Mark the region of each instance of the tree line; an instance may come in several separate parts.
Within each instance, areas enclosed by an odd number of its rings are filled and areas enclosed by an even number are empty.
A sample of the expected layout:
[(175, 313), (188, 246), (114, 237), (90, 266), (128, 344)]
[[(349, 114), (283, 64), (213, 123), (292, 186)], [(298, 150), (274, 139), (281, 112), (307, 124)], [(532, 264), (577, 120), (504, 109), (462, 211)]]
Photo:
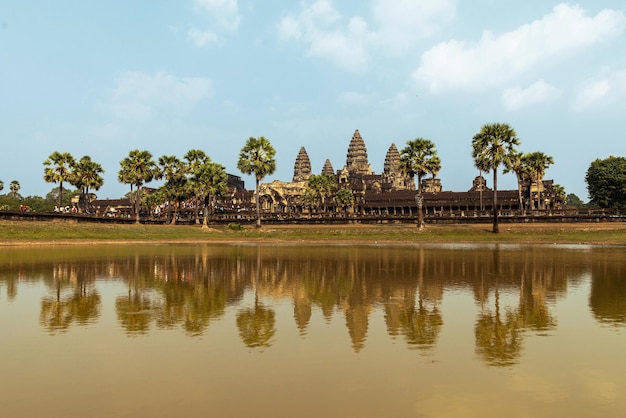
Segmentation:
[[(147, 205), (168, 202), (168, 217), (174, 222), (180, 203), (190, 198), (207, 209), (212, 209), (215, 198), (226, 191), (227, 175), (223, 165), (213, 162), (204, 151), (196, 149), (189, 150), (182, 159), (172, 155), (164, 155), (155, 160), (150, 151), (134, 149), (121, 161), (117, 180), (129, 186), (137, 222), (140, 215), (142, 202)], [(540, 186), (547, 169), (554, 163), (554, 158), (542, 152), (521, 153), (517, 148), (521, 143), (514, 129), (505, 123), (484, 124), (472, 140), (472, 157), (474, 165), (482, 173), (493, 173), (493, 231), (498, 232), (497, 204), (498, 172), (516, 174), (520, 203), (522, 208), (522, 185), (529, 180)], [(44, 181), (58, 184), (57, 192), (46, 195), (46, 202), (52, 197), (57, 197), (59, 207), (64, 206), (64, 184), (74, 186), (79, 195), (79, 205), (82, 211), (89, 212), (90, 192), (99, 190), (104, 183), (102, 166), (86, 155), (77, 161), (70, 153), (54, 151), (44, 162)], [(626, 208), (626, 157), (611, 157), (592, 161), (585, 178), (590, 199), (588, 205), (604, 208)], [(422, 199), (422, 179), (428, 175), (436, 176), (442, 167), (434, 142), (423, 137), (408, 141), (400, 153), (399, 169), (402, 174), (416, 181), (418, 207)], [(267, 138), (251, 136), (240, 151), (237, 167), (241, 172), (255, 177), (255, 196), (258, 200), (260, 182), (268, 175), (273, 174), (276, 168), (275, 149)], [(304, 203), (322, 207), (330, 196), (338, 206), (348, 207), (354, 204), (354, 196), (351, 190), (339, 187), (332, 174), (311, 175), (302, 198)], [(10, 209), (14, 203), (26, 200), (19, 194), (20, 182), (14, 179), (10, 184), (10, 194), (1, 196), (0, 209)], [(556, 193), (564, 196), (568, 205), (580, 206), (584, 204), (576, 195), (565, 195), (565, 190), (559, 185), (555, 185)], [(164, 184), (148, 196), (142, 187), (154, 180), (164, 180)], [(536, 208), (542, 209), (541, 188), (537, 187)], [(423, 227), (423, 213), (418, 209), (418, 227)], [(260, 207), (256, 204), (257, 226), (260, 226)], [(41, 206), (34, 196), (28, 201), (34, 206)], [(209, 210), (204, 210), (205, 225)], [(4, 189), (4, 182), (0, 181), (0, 191)]]

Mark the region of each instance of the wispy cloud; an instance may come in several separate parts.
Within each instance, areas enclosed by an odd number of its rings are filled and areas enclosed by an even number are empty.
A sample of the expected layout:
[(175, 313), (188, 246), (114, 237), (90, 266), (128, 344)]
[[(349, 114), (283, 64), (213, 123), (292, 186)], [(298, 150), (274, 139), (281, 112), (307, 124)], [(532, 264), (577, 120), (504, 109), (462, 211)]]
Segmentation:
[(299, 13), (286, 15), (277, 25), (277, 31), (280, 38), (299, 42), (306, 46), (308, 56), (325, 59), (342, 69), (349, 71), (363, 70), (371, 62), (371, 53), (374, 48), (388, 54), (396, 54), (406, 51), (418, 39), (431, 35), (442, 24), (452, 20), (455, 12), (455, 0), (421, 0), (417, 1), (403, 0), (392, 1), (374, 0), (371, 5), (371, 13), (373, 17), (373, 27), (361, 16), (344, 17), (337, 10), (331, 0), (317, 0), (312, 3), (303, 5)]
[(550, 101), (556, 99), (561, 95), (561, 91), (557, 88), (547, 83), (542, 79), (525, 88), (517, 86), (506, 89), (502, 94), (502, 102), (505, 108), (512, 111)]
[(573, 106), (574, 110), (580, 111), (589, 109), (595, 106), (599, 106), (613, 103), (626, 98), (626, 70), (614, 71), (604, 70), (599, 76), (586, 80), (578, 87)]
[(519, 27), (513, 31), (498, 35), (486, 30), (478, 42), (450, 40), (436, 45), (422, 55), (420, 64), (413, 74), (414, 80), (426, 84), (432, 92), (453, 89), (469, 89), (500, 84), (541, 65), (559, 60), (579, 51), (615, 37), (621, 33), (626, 25), (626, 19), (621, 11), (604, 9), (593, 17), (588, 17), (582, 8), (566, 4), (559, 4), (551, 12), (540, 19)]
[(106, 107), (117, 117), (129, 120), (146, 120), (163, 110), (172, 111), (183, 111), (192, 107), (196, 103), (211, 96), (212, 84), (209, 79), (198, 77), (179, 77), (163, 72), (158, 72), (154, 74), (148, 74), (137, 72), (126, 72), (116, 81), (116, 85), (110, 90), (106, 102)]
[(192, 26), (187, 33), (187, 38), (197, 46), (202, 47), (214, 44), (218, 45), (222, 43), (224, 33), (231, 33), (238, 30), (241, 20), (241, 16), (239, 12), (237, 0), (194, 0), (194, 10), (198, 13), (206, 17), (208, 24), (208, 28), (200, 29)]

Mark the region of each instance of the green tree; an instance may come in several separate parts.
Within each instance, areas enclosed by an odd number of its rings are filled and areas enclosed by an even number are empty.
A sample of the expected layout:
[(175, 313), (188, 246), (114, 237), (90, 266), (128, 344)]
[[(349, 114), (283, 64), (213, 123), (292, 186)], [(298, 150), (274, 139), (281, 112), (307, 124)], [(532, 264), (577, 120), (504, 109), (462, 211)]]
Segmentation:
[[(208, 155), (204, 151), (197, 149), (191, 149), (183, 157), (187, 164), (187, 169), (188, 175), (193, 176), (200, 166), (211, 161)], [(193, 178), (190, 178), (189, 187), (194, 199), (194, 215), (196, 223), (199, 223), (199, 218), (198, 214), (200, 205), (204, 198), (196, 193), (198, 185), (193, 182)]]
[(332, 195), (338, 187), (333, 174), (321, 174), (319, 175), (312, 175), (309, 177), (307, 186), (305, 192), (306, 200), (318, 207), (326, 205), (326, 198)]
[(530, 173), (529, 168), (526, 161), (523, 157), (523, 153), (515, 151), (511, 154), (510, 159), (508, 163), (503, 170), (503, 174), (508, 174), (506, 173), (512, 172), (516, 174), (518, 194), (519, 206), (522, 211), (525, 211), (523, 200), (522, 191), (525, 180), (530, 177)]
[(434, 143), (430, 140), (423, 138), (417, 138), (406, 142), (406, 146), (400, 151), (400, 168), (403, 174), (413, 178), (417, 175), (417, 194), (418, 216), (418, 228), (422, 229), (424, 225), (422, 205), (422, 178), (429, 173), (435, 177), (441, 168), (441, 162), (438, 156)]
[(69, 152), (61, 153), (55, 150), (43, 163), (45, 167), (44, 172), (44, 181), (51, 183), (59, 183), (59, 207), (63, 207), (63, 182), (71, 178), (73, 166), (75, 165), (75, 159)]
[(173, 203), (174, 209), (174, 213), (170, 221), (172, 225), (175, 224), (178, 213), (180, 202), (186, 198), (189, 194), (187, 174), (187, 165), (181, 160), (174, 156), (168, 156), (164, 155), (158, 159), (158, 163), (160, 170), (157, 176), (158, 179), (165, 179), (165, 183), (162, 187), (169, 201), (168, 212)]
[(10, 190), (13, 197), (13, 198), (17, 199), (21, 199), (21, 197), (18, 193), (21, 187), (21, 186), (18, 180), (12, 180), (10, 184)]
[(39, 196), (28, 196), (24, 198), (24, 203), (31, 211), (40, 212), (50, 212), (53, 210), (54, 204), (49, 202), (43, 198)]
[(208, 217), (214, 213), (215, 203), (216, 196), (227, 193), (227, 181), (228, 177), (224, 166), (210, 161), (207, 161), (202, 164), (194, 171), (193, 176), (190, 181), (190, 186), (195, 196), (204, 201), (204, 207), (203, 228), (208, 228)]
[(353, 207), (355, 202), (355, 198), (352, 190), (345, 188), (341, 188), (343, 189), (338, 190), (335, 196), (335, 203), (340, 206), (345, 210), (349, 207)]
[(4, 188), (4, 183), (1, 179), (0, 181), (0, 190), (1, 192)]
[(257, 138), (251, 137), (249, 138), (240, 152), (237, 164), (238, 169), (243, 173), (249, 175), (254, 175), (255, 179), (255, 189), (256, 211), (257, 215), (256, 226), (261, 227), (259, 192), (259, 188), (260, 182), (265, 176), (273, 174), (276, 168), (275, 151), (269, 140), (262, 136)]
[(578, 208), (583, 208), (586, 206), (584, 202), (575, 194), (573, 193), (569, 193), (571, 194), (567, 194), (565, 202), (567, 207)]
[(507, 124), (503, 123), (495, 123), (483, 125), (478, 133), (473, 137), (472, 144), (472, 157), (477, 165), (479, 164), (488, 171), (493, 171), (493, 233), (499, 233), (498, 216), (497, 187), (497, 173), (500, 166), (509, 167), (511, 163), (511, 159), (516, 151), (515, 147), (519, 145), (520, 142), (514, 129)]
[(543, 201), (541, 198), (541, 193), (543, 189), (543, 178), (547, 169), (554, 163), (553, 157), (549, 156), (542, 152), (537, 151), (525, 154), (522, 157), (523, 164), (526, 166), (532, 180), (532, 182), (536, 184), (537, 192), (537, 202), (536, 209), (543, 209)]
[(590, 200), (590, 204), (598, 206), (602, 208), (615, 208), (622, 209), (626, 208), (626, 157), (619, 157), (611, 156), (605, 159), (597, 159), (591, 163), (586, 173), (585, 179)]
[(158, 172), (158, 168), (156, 164), (153, 160), (152, 154), (148, 151), (135, 149), (129, 152), (129, 155), (120, 162), (121, 169), (118, 173), (118, 180), (124, 184), (130, 184), (132, 193), (132, 186), (135, 185), (137, 189), (137, 197), (135, 200), (135, 207), (136, 223), (140, 222), (141, 189), (144, 184), (152, 181)]
[(76, 187), (81, 190), (81, 195), (80, 200), (82, 208), (85, 212), (89, 211), (89, 203), (90, 205), (89, 192), (90, 188), (91, 188), (97, 191), (104, 183), (104, 178), (100, 175), (105, 172), (100, 164), (92, 160), (90, 156), (83, 156), (75, 165), (73, 171), (73, 177), (72, 184)]
[(552, 193), (555, 200), (556, 201), (562, 202), (564, 205), (566, 202), (566, 196), (567, 196), (565, 188), (562, 185), (558, 184), (553, 184), (552, 189)]

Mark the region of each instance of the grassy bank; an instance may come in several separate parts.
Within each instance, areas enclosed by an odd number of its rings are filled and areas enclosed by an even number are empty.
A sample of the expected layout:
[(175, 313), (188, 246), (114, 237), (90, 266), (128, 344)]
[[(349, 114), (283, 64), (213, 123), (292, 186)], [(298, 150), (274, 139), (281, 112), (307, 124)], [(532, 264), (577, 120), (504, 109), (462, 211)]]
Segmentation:
[(500, 234), (492, 234), (490, 225), (429, 225), (421, 232), (413, 225), (368, 225), (324, 226), (292, 225), (284, 226), (266, 225), (259, 229), (247, 226), (241, 230), (234, 230), (227, 227), (213, 227), (205, 230), (198, 226), (118, 225), (58, 222), (36, 222), (0, 221), (0, 245), (82, 244), (137, 242), (322, 242), (347, 242), (382, 243), (386, 242), (483, 243), (540, 243), (626, 245), (626, 223), (554, 224), (500, 224)]

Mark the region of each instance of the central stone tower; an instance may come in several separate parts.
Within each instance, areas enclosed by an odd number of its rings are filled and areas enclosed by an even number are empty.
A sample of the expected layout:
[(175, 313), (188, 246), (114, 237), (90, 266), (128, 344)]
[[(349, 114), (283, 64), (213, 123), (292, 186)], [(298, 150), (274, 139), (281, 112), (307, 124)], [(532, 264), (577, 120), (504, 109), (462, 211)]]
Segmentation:
[(347, 155), (346, 164), (346, 168), (349, 174), (354, 175), (367, 175), (372, 174), (371, 166), (368, 161), (368, 156), (366, 147), (364, 142), (357, 128), (354, 133), (349, 145)]

